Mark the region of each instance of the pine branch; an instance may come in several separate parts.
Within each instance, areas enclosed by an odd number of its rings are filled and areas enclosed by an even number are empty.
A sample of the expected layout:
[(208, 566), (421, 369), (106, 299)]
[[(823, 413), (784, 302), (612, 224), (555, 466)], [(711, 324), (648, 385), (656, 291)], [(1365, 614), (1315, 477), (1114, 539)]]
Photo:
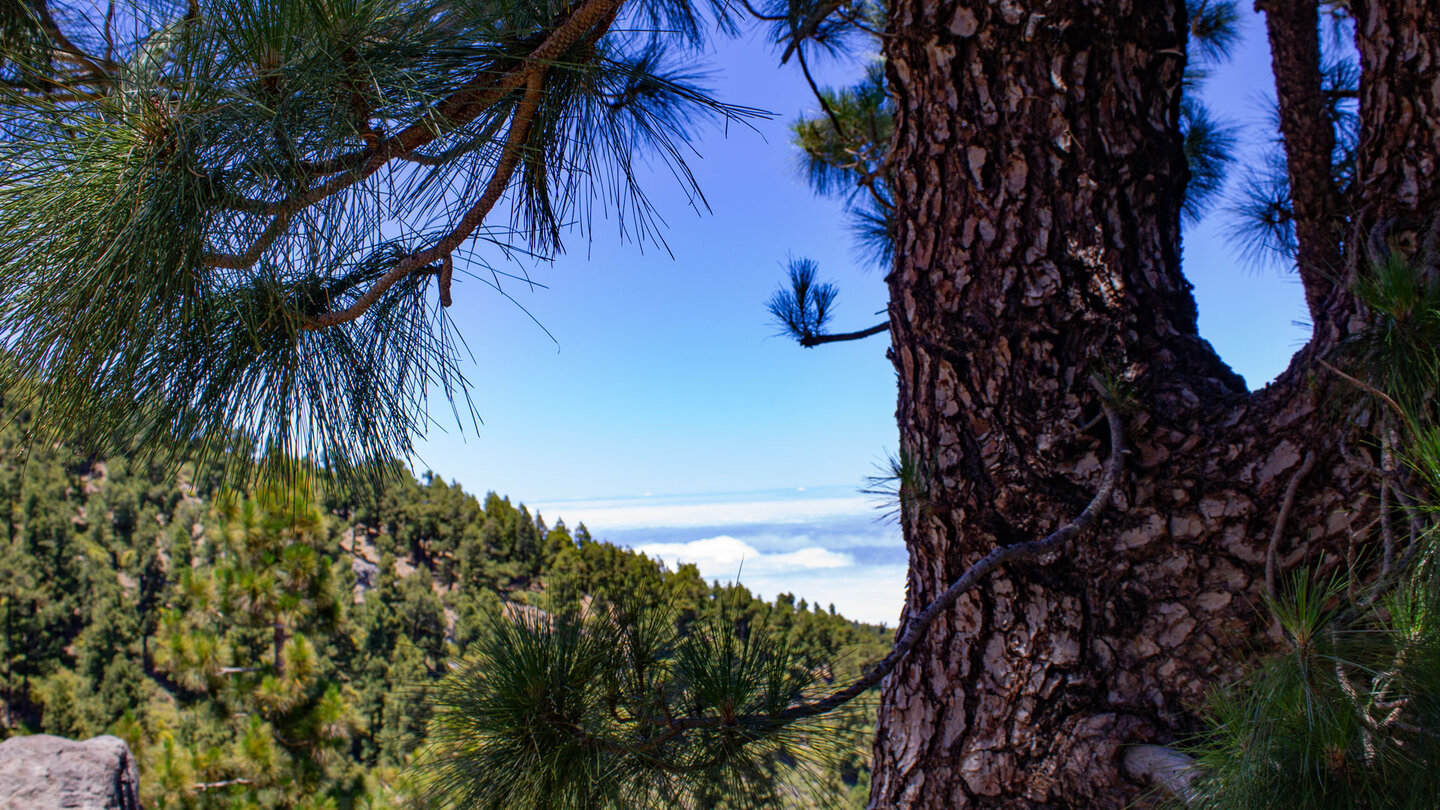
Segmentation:
[[(453, 229), (428, 249), (410, 253), (394, 264), (390, 270), (355, 302), (343, 310), (326, 313), (301, 326), (303, 330), (311, 331), (350, 322), (359, 317), (399, 280), (438, 260), (450, 266), (451, 254), (473, 234), (503, 195), (521, 158), (542, 96), (545, 71), (544, 67), (535, 67), (529, 75), (525, 94), (512, 119), (505, 148), (483, 195), (465, 214)], [(448, 285), (449, 273), (442, 270), (443, 298), (449, 299)]]
[(594, 42), (607, 31), (626, 0), (588, 0), (510, 70), (497, 74), (493, 69), (481, 71), (422, 118), (375, 145), (320, 163), (304, 165), (307, 171), (314, 178), (346, 173), (358, 173), (366, 177), (392, 159), (406, 155), (432, 142), (442, 134), (469, 123), (504, 97), (522, 86), (533, 69), (555, 63), (568, 50), (581, 41)]
[[(937, 598), (908, 623), (903, 634), (883, 660), (858, 680), (824, 698), (792, 706), (773, 716), (742, 716), (728, 720), (710, 715), (691, 716), (672, 720), (664, 731), (634, 747), (636, 752), (649, 751), (687, 731), (745, 723), (788, 724), (827, 713), (855, 699), (885, 678), (919, 645), (931, 625), (963, 595), (978, 585), (1001, 566), (1037, 560), (1095, 525), (1110, 502), (1123, 470), (1126, 448), (1123, 422), (1114, 404), (1102, 391), (1102, 405), (1111, 433), (1111, 453), (1104, 466), (1101, 483), (1095, 495), (1080, 515), (1041, 539), (996, 548), (972, 565)], [(1092, 384), (1099, 388), (1100, 384), (1092, 379)]]
[(392, 160), (404, 157), (429, 144), (447, 132), (466, 125), (516, 90), (582, 40), (593, 42), (608, 30), (625, 0), (588, 0), (516, 66), (498, 76), (492, 70), (483, 70), (420, 119), (391, 136), (355, 152), (318, 164), (301, 164), (311, 179), (330, 178), (324, 182), (269, 206), (270, 222), (248, 249), (239, 254), (208, 253), (203, 261), (208, 266), (226, 269), (247, 269), (253, 266), (284, 232), (295, 215), (302, 210), (368, 179)]
[(838, 137), (843, 140), (847, 139), (848, 135), (846, 128), (839, 119), (835, 111), (813, 77), (805, 57), (803, 46), (797, 46), (795, 52), (804, 77), (823, 111), (830, 121)]
[(798, 341), (801, 346), (808, 348), (828, 343), (857, 340), (869, 337), (888, 330), (891, 323), (887, 320), (866, 329), (849, 333), (833, 334), (811, 334), (800, 337)]

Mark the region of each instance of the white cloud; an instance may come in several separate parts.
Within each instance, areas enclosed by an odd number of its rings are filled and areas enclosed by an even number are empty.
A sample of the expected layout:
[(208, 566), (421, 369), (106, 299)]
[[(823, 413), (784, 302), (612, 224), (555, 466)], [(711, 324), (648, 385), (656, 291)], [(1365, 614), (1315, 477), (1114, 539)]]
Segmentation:
[(788, 592), (813, 604), (824, 605), (834, 604), (839, 612), (848, 619), (896, 627), (905, 596), (906, 568), (903, 564), (792, 571), (784, 574), (748, 576), (741, 577), (743, 584), (761, 598), (773, 600), (778, 594)]
[(639, 503), (635, 499), (541, 503), (530, 505), (546, 514), (562, 517), (569, 526), (584, 522), (593, 532), (614, 531), (650, 528), (676, 528), (773, 523), (802, 523), (844, 516), (874, 516), (874, 500), (861, 494), (842, 497), (767, 499), (745, 501), (675, 502)]
[[(906, 574), (904, 548), (895, 526), (877, 522), (874, 499), (840, 487), (682, 496), (672, 495), (530, 503), (550, 520), (561, 518), (572, 527), (583, 521), (596, 537), (613, 539), (673, 567), (681, 563), (695, 563), (704, 579), (731, 582), (737, 579), (759, 597), (770, 599), (788, 592), (813, 604), (833, 604), (847, 618), (895, 626), (904, 600)], [(864, 565), (847, 548), (864, 549)], [(893, 548), (896, 554), (876, 556), (876, 548)]]
[(740, 576), (743, 581), (748, 574), (769, 575), (799, 570), (841, 568), (854, 565), (853, 558), (849, 555), (814, 546), (784, 553), (763, 553), (747, 543), (731, 536), (723, 535), (684, 543), (654, 543), (637, 546), (635, 550), (663, 561), (672, 567), (682, 563), (694, 563), (705, 578), (727, 580)]

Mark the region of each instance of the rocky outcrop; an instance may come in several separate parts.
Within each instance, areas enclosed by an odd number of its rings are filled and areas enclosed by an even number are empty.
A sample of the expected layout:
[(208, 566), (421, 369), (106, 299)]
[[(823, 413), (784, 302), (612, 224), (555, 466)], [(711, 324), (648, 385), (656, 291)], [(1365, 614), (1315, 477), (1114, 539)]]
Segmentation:
[(0, 810), (139, 810), (137, 765), (125, 742), (114, 736), (98, 736), (83, 742), (47, 735), (33, 735), (11, 738), (0, 743)]

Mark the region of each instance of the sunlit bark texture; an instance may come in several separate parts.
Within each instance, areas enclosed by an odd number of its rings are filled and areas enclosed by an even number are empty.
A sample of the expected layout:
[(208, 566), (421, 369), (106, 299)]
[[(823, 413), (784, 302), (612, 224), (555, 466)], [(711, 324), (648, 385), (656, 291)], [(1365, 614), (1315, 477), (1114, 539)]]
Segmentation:
[[(1177, 124), (1185, 48), (1182, 0), (1077, 0), (981, 2), (897, 0), (885, 49), (898, 120), (893, 152), (897, 202), (897, 258), (889, 283), (902, 452), (902, 523), (911, 555), (907, 616), (916, 612), (994, 546), (1039, 538), (1078, 513), (1093, 493), (1110, 440), (1090, 378), (1099, 374), (1122, 404), (1131, 451), (1122, 485), (1098, 528), (1037, 563), (1007, 566), (961, 599), (884, 684), (871, 804), (883, 808), (1117, 808), (1144, 801), (1146, 789), (1123, 776), (1118, 759), (1127, 744), (1170, 741), (1196, 726), (1192, 715), (1208, 688), (1231, 677), (1276, 642), (1260, 603), (1267, 587), (1300, 567), (1332, 572), (1372, 539), (1377, 485), (1368, 463), (1346, 463), (1340, 445), (1374, 420), (1340, 380), (1316, 361), (1361, 322), (1343, 284), (1316, 290), (1311, 303), (1343, 317), (1273, 385), (1251, 394), (1198, 335), (1194, 302), (1181, 271), (1179, 214), (1186, 171)], [(1385, 221), (1414, 238), (1423, 212), (1436, 210), (1438, 15), (1421, 0), (1356, 5), (1364, 67), (1361, 156), (1353, 226), (1368, 234)], [(1332, 227), (1325, 251), (1359, 267), (1358, 240)]]

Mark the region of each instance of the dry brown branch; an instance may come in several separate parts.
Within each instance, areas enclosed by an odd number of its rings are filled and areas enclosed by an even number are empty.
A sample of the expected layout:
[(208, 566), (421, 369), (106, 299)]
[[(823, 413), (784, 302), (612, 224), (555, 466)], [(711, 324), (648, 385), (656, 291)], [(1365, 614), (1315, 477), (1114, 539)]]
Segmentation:
[(1316, 358), (1317, 362), (1342, 378), (1376, 397), (1389, 406), (1397, 414), (1404, 418), (1406, 412), (1393, 398), (1371, 385), (1339, 369), (1322, 358)]
[(442, 261), (442, 300), (449, 297), (445, 281), (449, 276), (444, 268), (449, 266), (451, 254), (479, 227), (503, 195), (523, 154), (526, 141), (543, 93), (544, 67), (536, 67), (530, 72), (524, 97), (514, 113), (503, 152), (482, 196), (462, 217), (453, 229), (429, 248), (411, 253), (402, 258), (354, 303), (342, 310), (326, 313), (300, 327), (308, 331), (335, 326), (355, 320), (402, 278), (438, 260)]
[(1313, 467), (1315, 460), (1314, 451), (1307, 451), (1302, 463), (1288, 482), (1282, 504), (1270, 537), (1265, 558), (1265, 580), (1267, 592), (1272, 599), (1277, 598), (1276, 573), (1276, 554), (1300, 484)]
[(308, 174), (315, 179), (329, 177), (324, 182), (276, 203), (270, 203), (266, 212), (272, 219), (250, 247), (238, 254), (210, 253), (203, 260), (207, 266), (229, 269), (248, 269), (272, 246), (299, 211), (368, 179), (392, 160), (403, 157), (431, 143), (444, 134), (470, 122), (509, 94), (525, 85), (537, 71), (542, 71), (582, 39), (595, 40), (609, 28), (625, 0), (588, 0), (510, 71), (497, 75), (494, 70), (480, 72), (417, 121), (373, 145), (322, 163), (307, 165)]
[[(1101, 483), (1096, 493), (1080, 515), (1041, 539), (996, 548), (973, 564), (938, 597), (907, 623), (904, 632), (883, 660), (858, 680), (824, 698), (793, 706), (773, 716), (748, 718), (738, 717), (729, 722), (738, 723), (748, 720), (768, 720), (772, 722), (791, 722), (821, 715), (849, 702), (880, 682), (918, 645), (933, 622), (966, 593), (1003, 565), (1037, 560), (1095, 525), (1110, 503), (1123, 471), (1126, 448), (1123, 423), (1118, 411), (1108, 399), (1099, 382), (1092, 378), (1092, 385), (1101, 390), (1102, 404), (1111, 432), (1111, 453), (1104, 466)], [(664, 731), (634, 747), (634, 751), (648, 751), (686, 731), (722, 725), (725, 721), (713, 716), (693, 716), (672, 720)]]
[(201, 792), (214, 789), (220, 789), (232, 786), (253, 784), (252, 780), (245, 778), (234, 778), (234, 779), (197, 783), (193, 785), (193, 790)]

